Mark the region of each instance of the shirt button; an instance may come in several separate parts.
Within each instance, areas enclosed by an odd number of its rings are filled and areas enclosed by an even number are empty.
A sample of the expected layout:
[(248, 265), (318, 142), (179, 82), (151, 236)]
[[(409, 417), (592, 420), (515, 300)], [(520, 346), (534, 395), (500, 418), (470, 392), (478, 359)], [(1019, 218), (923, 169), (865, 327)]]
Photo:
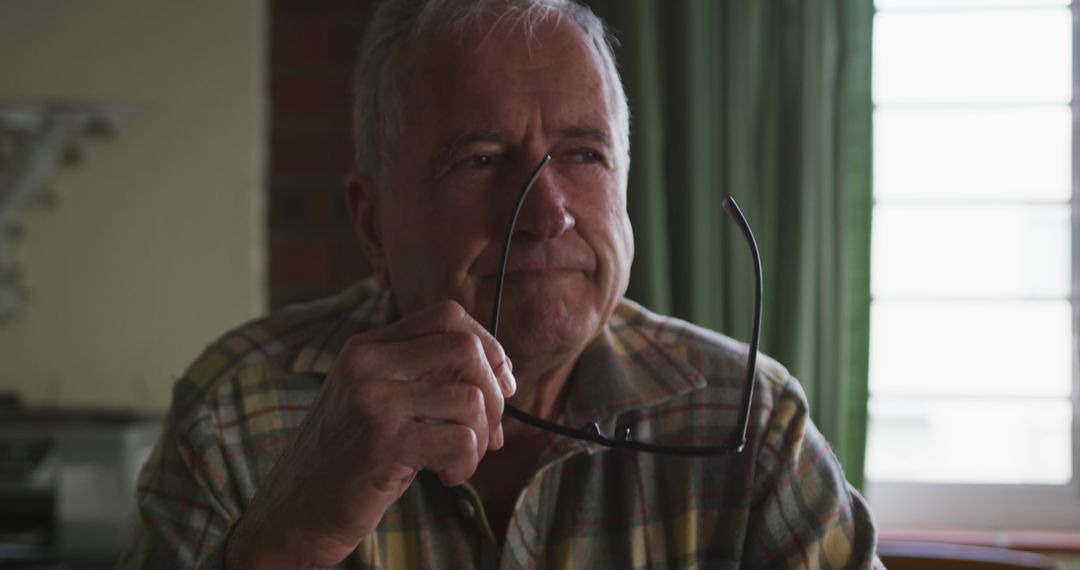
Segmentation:
[(475, 507), (469, 499), (465, 498), (460, 498), (457, 503), (457, 506), (460, 514), (467, 519), (473, 519), (477, 513)]

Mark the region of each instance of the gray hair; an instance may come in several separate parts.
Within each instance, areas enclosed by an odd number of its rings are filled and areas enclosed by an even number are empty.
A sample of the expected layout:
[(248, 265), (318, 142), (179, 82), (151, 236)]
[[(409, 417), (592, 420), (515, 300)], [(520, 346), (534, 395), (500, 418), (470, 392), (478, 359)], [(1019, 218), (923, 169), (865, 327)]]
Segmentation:
[(609, 98), (615, 111), (617, 160), (629, 162), (629, 112), (625, 94), (615, 61), (612, 38), (599, 18), (576, 0), (382, 0), (366, 30), (354, 72), (353, 129), (357, 172), (373, 177), (380, 187), (385, 185), (390, 150), (400, 132), (403, 115), (399, 60), (410, 43), (433, 29), (459, 31), (487, 15), (497, 15), (500, 23), (506, 18), (521, 26), (530, 37), (535, 26), (552, 19), (567, 18), (580, 28), (599, 56)]

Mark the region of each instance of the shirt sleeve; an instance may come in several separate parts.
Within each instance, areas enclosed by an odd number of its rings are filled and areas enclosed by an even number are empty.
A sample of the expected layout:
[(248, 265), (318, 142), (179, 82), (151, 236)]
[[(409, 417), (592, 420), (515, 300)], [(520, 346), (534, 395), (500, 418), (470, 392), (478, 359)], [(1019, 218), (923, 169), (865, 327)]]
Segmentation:
[(216, 427), (217, 423), (204, 403), (190, 404), (198, 395), (198, 391), (181, 379), (174, 392), (174, 403), (161, 435), (140, 475), (137, 490), (140, 519), (133, 543), (119, 563), (118, 568), (129, 569), (197, 568), (204, 569), (224, 568), (224, 548), (231, 524), (238, 516), (238, 508), (227, 473), (226, 464)]
[(798, 383), (790, 378), (776, 389), (772, 412), (761, 435), (757, 450), (752, 504), (742, 566), (749, 568), (819, 568), (823, 569), (884, 568), (875, 556), (876, 531), (865, 501), (848, 483), (831, 448), (809, 418), (807, 401)]

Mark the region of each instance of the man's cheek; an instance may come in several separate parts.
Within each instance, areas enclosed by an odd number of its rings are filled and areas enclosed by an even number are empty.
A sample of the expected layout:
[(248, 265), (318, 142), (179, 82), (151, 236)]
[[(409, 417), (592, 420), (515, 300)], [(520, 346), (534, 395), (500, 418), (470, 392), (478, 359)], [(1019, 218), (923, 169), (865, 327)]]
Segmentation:
[(632, 224), (628, 216), (623, 213), (621, 226), (622, 230), (622, 241), (624, 252), (626, 270), (628, 272), (635, 255), (635, 247)]

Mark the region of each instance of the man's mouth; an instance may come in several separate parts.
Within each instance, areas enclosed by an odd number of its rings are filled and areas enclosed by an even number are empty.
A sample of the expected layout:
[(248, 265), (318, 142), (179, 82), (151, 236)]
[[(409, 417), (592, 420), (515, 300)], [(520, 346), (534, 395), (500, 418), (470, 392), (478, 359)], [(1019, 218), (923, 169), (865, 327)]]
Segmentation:
[[(584, 274), (588, 271), (578, 268), (523, 268), (511, 270), (509, 268), (505, 273), (505, 278), (518, 277), (555, 277), (573, 274)], [(490, 278), (497, 277), (493, 273)]]

